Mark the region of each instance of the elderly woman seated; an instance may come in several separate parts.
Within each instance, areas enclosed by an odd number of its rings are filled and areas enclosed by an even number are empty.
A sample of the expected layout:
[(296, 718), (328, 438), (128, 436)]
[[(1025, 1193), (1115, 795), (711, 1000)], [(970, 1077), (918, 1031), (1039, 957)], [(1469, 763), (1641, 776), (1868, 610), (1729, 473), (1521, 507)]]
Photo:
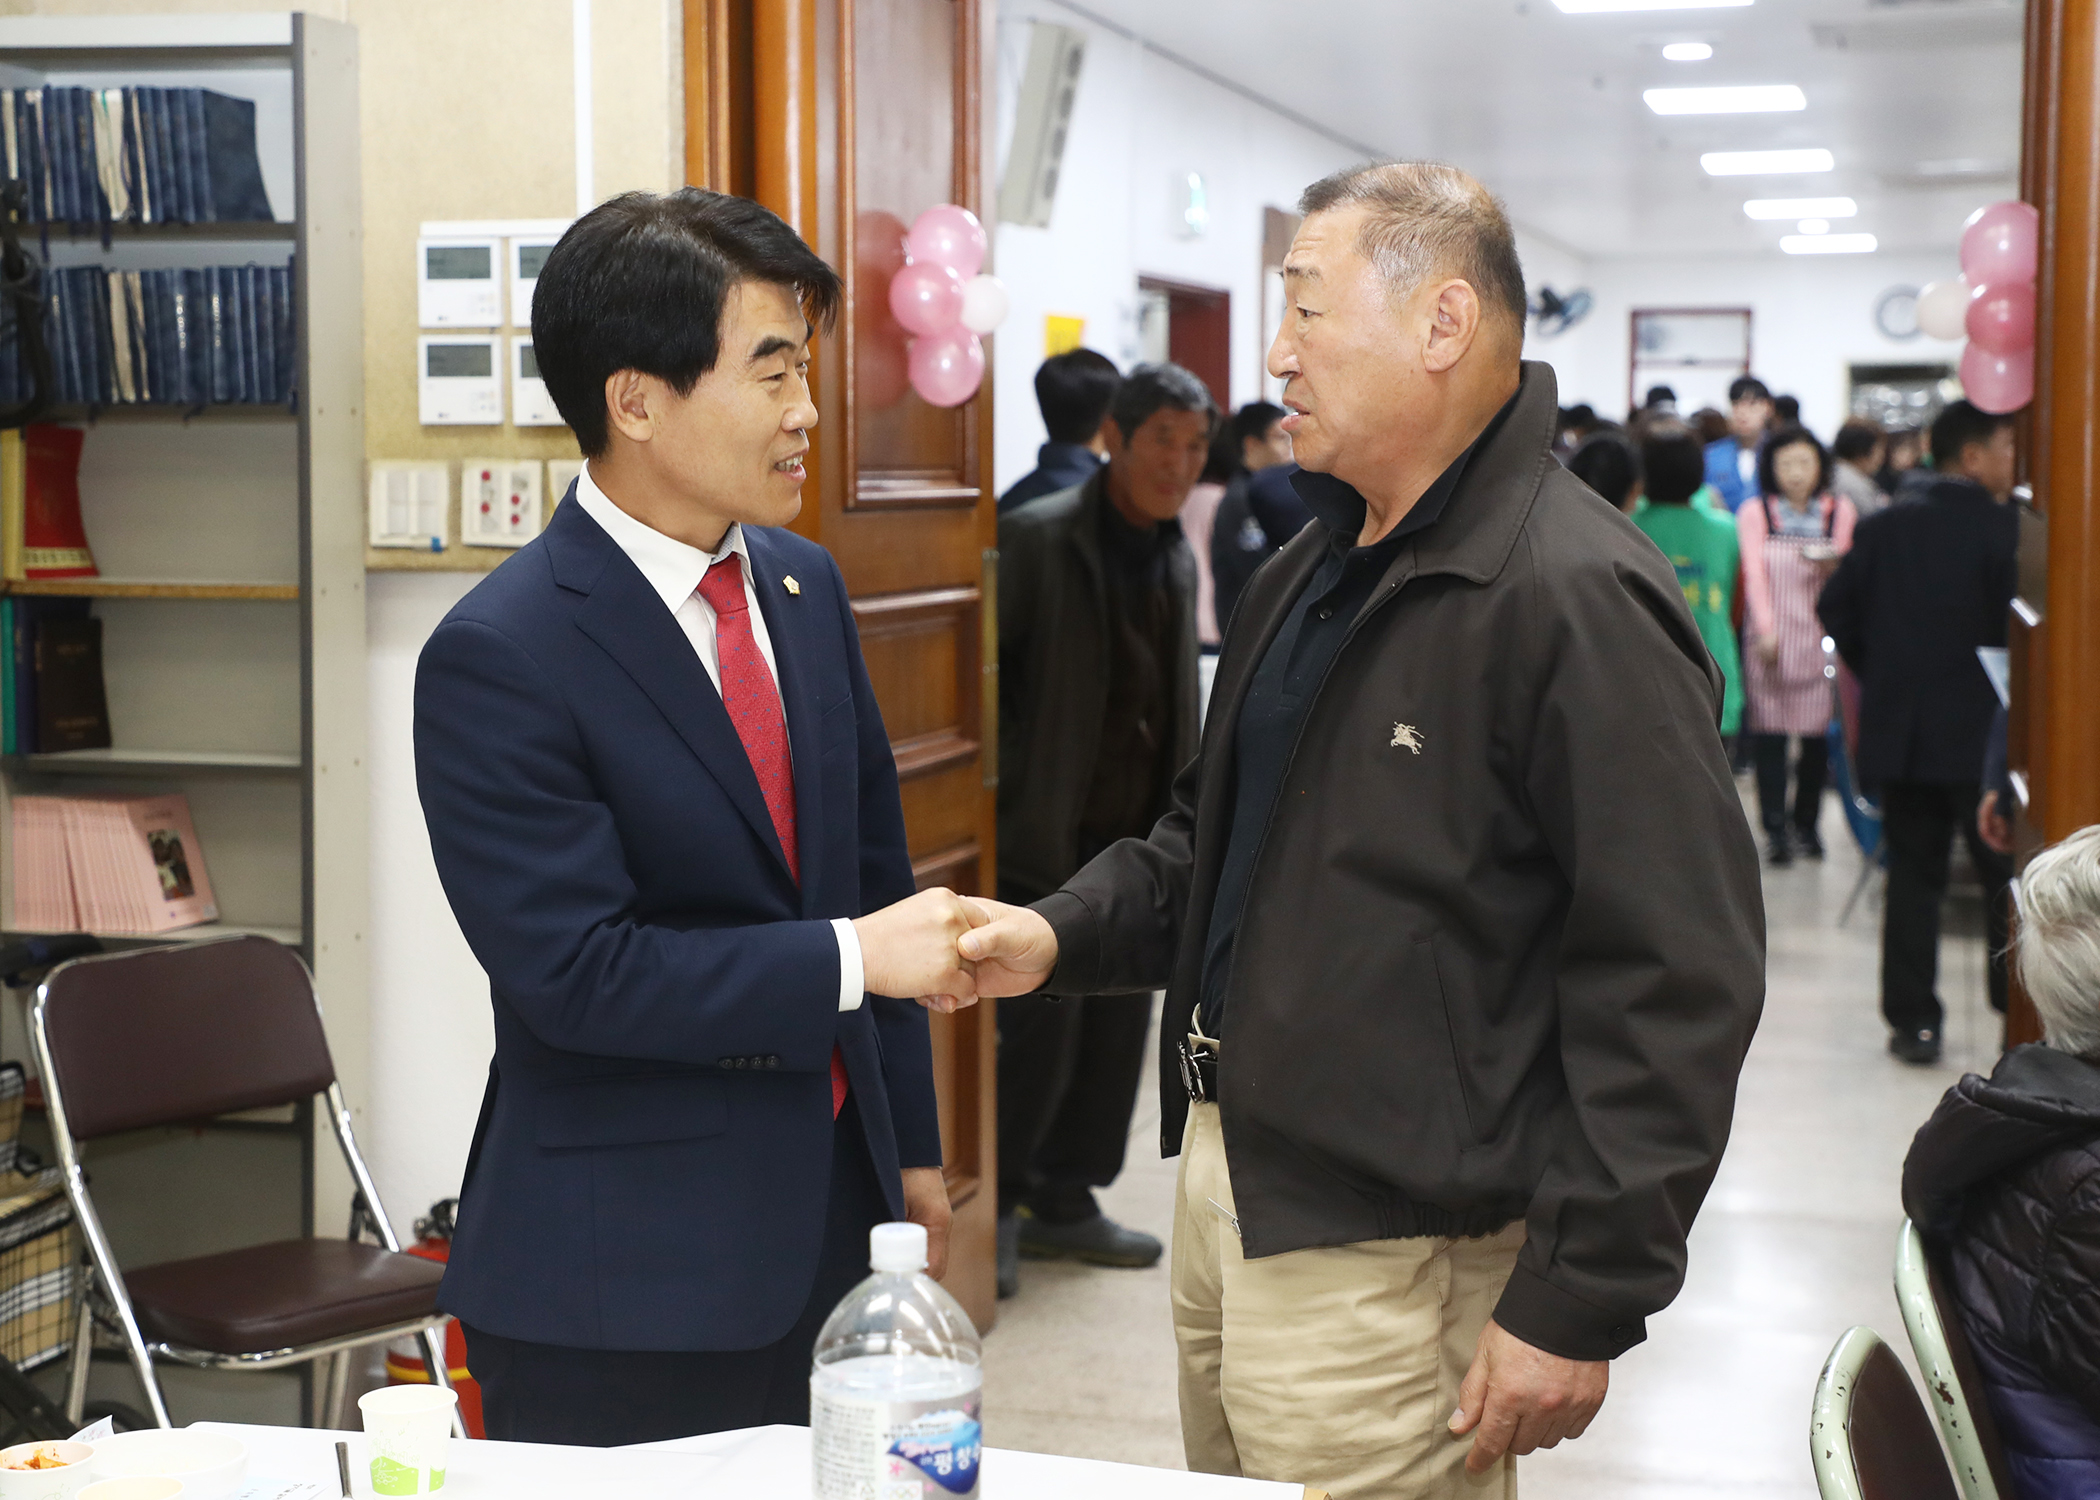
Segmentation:
[(2100, 825), (2086, 828), (2033, 858), (2015, 888), (2020, 927), (2012, 956), (2043, 1024), (2046, 1044), (2017, 1047), (2004, 1055), (1988, 1080), (1971, 1073), (1949, 1091), (1912, 1145), (1902, 1177), (1905, 1209), (1952, 1274), (1953, 1287), (2022, 1500), (2100, 1496)]

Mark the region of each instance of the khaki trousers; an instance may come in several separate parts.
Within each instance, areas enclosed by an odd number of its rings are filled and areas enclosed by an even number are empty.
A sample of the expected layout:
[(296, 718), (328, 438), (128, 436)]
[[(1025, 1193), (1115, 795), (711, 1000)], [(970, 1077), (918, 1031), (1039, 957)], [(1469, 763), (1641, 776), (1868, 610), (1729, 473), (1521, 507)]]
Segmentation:
[(1193, 1104), (1183, 1144), (1173, 1246), (1172, 1293), (1179, 1358), (1180, 1406), (1188, 1467), (1193, 1471), (1288, 1482), (1325, 1490), (1338, 1500), (1515, 1500), (1514, 1461), (1508, 1457), (1477, 1478), (1463, 1469), (1472, 1438), (1455, 1439), (1446, 1428), (1477, 1344), (1524, 1241), (1522, 1222), (1483, 1239), (1411, 1238), (1307, 1249), (1251, 1261), (1242, 1256), (1217, 1106)]

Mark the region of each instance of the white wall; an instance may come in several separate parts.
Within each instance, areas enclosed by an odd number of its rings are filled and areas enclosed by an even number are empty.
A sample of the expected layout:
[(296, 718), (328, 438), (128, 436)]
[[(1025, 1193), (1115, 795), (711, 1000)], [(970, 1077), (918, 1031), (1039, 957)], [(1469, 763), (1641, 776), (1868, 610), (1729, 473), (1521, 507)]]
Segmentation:
[[(1638, 308), (1751, 307), (1753, 371), (1777, 394), (1791, 393), (1801, 399), (1804, 422), (1827, 441), (1845, 417), (1851, 363), (1958, 363), (1962, 345), (1921, 338), (1901, 342), (1884, 336), (1873, 323), (1873, 305), (1884, 290), (1900, 284), (1916, 287), (1958, 271), (1952, 245), (1944, 256), (1868, 255), (1691, 259), (1638, 258), (1594, 260), (1580, 270), (1581, 282), (1595, 294), (1596, 307), (1584, 322), (1555, 340), (1533, 340), (1528, 352), (1555, 365), (1563, 406), (1586, 401), (1607, 417), (1620, 418), (1627, 411), (1630, 313)], [(1560, 292), (1578, 283), (1549, 278)], [(1534, 287), (1540, 278), (1536, 267), (1527, 263)]]
[[(1001, 104), (1008, 114), (1032, 18), (1081, 29), (1089, 38), (1051, 225), (1042, 229), (1002, 224), (996, 230), (994, 269), (1012, 293), (1012, 313), (994, 343), (996, 485), (1002, 490), (1031, 468), (1044, 433), (1031, 382), (1042, 357), (1045, 314), (1084, 317), (1086, 343), (1126, 367), (1138, 359), (1137, 282), (1144, 275), (1230, 291), (1232, 320), (1231, 399), (1235, 405), (1258, 397), (1263, 354), (1260, 323), (1263, 208), (1291, 209), (1303, 187), (1361, 155), (1044, 0), (1014, 0), (1000, 6)], [(1176, 234), (1174, 179), (1191, 171), (1202, 173), (1209, 191), (1210, 229), (1201, 239)]]

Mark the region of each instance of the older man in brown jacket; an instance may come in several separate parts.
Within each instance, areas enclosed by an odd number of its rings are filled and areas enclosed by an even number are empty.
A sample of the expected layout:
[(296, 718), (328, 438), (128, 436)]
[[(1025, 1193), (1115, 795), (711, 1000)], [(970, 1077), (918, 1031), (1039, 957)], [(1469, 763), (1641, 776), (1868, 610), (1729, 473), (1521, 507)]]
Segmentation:
[(1254, 578), (1224, 644), (1203, 746), (1150, 839), (1117, 843), (1032, 909), (983, 904), (989, 922), (961, 940), (981, 992), (1113, 993), (1169, 985), (1162, 1035), (1163, 1147), (1184, 1156), (1173, 1271), (1184, 1433), (1190, 1468), (1317, 1484), (1339, 1500), (1514, 1493), (1513, 1456), (1579, 1435), (1604, 1400), (1608, 1368), (1682, 1285), (1688, 1231), (1727, 1141), (1738, 1071), (1763, 1003), (1763, 920), (1757, 862), (1716, 727), (1722, 686), (1665, 560), (1621, 514), (1563, 471), (1550, 454), (1558, 397), (1549, 367), (1522, 363), (1524, 286), (1507, 218), (1479, 183), (1445, 166), (1394, 163), (1337, 175), (1310, 188), (1285, 272), (1290, 305), (1271, 353), (1315, 522)]

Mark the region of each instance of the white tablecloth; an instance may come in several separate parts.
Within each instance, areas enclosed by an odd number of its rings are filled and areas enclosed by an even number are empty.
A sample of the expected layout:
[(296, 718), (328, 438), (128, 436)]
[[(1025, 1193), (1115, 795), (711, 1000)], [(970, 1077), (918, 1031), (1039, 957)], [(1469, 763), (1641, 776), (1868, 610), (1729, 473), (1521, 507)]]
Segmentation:
[[(809, 1494), (809, 1437), (807, 1429), (775, 1425), (636, 1448), (596, 1449), (484, 1441), (452, 1442), (445, 1496), (450, 1500), (730, 1500), (801, 1500)], [(1298, 1485), (1205, 1476), (1090, 1460), (990, 1449), (984, 1456), (983, 1500), (1264, 1500), (1301, 1500), (1305, 1493)], [(199, 1423), (238, 1437), (251, 1450), (250, 1483), (268, 1479), (317, 1483), (328, 1500), (339, 1495), (334, 1443), (348, 1440), (356, 1496), (369, 1497), (369, 1473), (362, 1434), (284, 1427)]]

